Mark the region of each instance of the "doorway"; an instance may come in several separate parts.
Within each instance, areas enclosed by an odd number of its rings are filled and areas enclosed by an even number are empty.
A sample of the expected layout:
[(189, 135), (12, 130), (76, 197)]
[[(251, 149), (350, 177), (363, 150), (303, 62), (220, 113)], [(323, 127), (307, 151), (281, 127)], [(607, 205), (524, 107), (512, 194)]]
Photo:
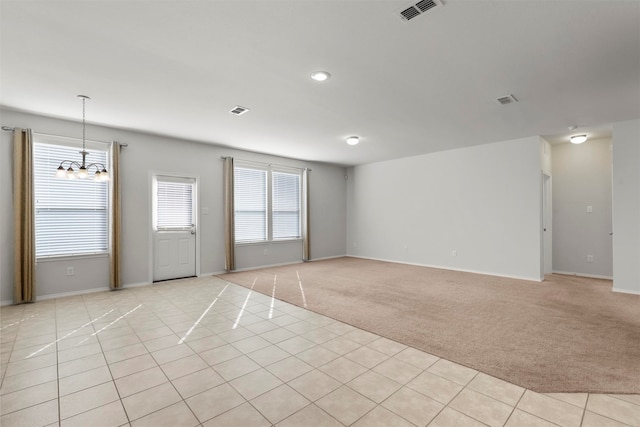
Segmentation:
[(152, 282), (196, 276), (196, 241), (197, 233), (196, 214), (197, 210), (196, 189), (196, 178), (162, 175), (154, 175), (152, 188), (153, 200), (153, 277)]

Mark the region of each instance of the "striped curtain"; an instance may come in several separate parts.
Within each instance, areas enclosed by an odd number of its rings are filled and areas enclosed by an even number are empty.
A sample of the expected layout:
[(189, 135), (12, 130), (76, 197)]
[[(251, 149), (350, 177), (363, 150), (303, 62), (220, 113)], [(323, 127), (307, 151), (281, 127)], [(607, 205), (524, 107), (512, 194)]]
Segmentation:
[(13, 189), (14, 243), (14, 300), (16, 304), (35, 301), (35, 266), (36, 262), (35, 245), (35, 219), (34, 186), (33, 153), (33, 145), (32, 130), (15, 128), (13, 135)]
[(302, 226), (303, 248), (303, 261), (311, 261), (310, 246), (310, 229), (309, 194), (309, 169), (303, 169), (302, 182), (302, 200), (303, 204), (302, 215)]
[(234, 160), (231, 156), (224, 158), (224, 201), (225, 239), (225, 270), (230, 271), (235, 270), (235, 225), (234, 188)]
[(111, 145), (111, 189), (110, 240), (110, 245), (111, 249), (110, 256), (110, 288), (113, 290), (120, 289), (122, 285), (121, 274), (121, 194), (120, 171), (120, 155), (121, 145), (114, 140)]

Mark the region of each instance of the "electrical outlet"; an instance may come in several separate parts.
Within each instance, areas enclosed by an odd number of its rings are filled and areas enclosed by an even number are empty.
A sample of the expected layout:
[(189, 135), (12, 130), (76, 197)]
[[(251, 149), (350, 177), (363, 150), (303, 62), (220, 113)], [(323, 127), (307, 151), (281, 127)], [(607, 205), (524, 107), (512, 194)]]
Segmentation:
[(454, 257), (458, 256), (457, 255), (457, 250), (452, 250), (451, 252), (451, 256)]
[(67, 276), (73, 276), (75, 273), (74, 267), (67, 267)]
[(593, 261), (593, 255), (587, 255), (587, 261), (588, 263), (592, 263)]
[(264, 249), (264, 251), (263, 251), (265, 256), (268, 255), (268, 249)]
[(586, 211), (588, 213), (592, 213), (593, 211), (593, 206), (587, 206)]

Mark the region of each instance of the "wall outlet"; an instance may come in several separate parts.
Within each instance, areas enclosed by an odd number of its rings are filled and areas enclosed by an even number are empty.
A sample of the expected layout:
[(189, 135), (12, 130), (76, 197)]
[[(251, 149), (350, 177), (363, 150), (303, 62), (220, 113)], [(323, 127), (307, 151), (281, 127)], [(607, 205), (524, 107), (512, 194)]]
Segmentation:
[(264, 249), (264, 251), (263, 251), (265, 256), (268, 255), (268, 249)]
[(73, 276), (75, 273), (74, 267), (67, 267), (67, 276)]
[(587, 261), (588, 263), (592, 263), (593, 261), (593, 255), (587, 255)]
[(586, 211), (588, 213), (592, 213), (593, 211), (593, 206), (587, 206)]
[(458, 256), (457, 255), (457, 250), (452, 250), (451, 252), (451, 256), (454, 257)]

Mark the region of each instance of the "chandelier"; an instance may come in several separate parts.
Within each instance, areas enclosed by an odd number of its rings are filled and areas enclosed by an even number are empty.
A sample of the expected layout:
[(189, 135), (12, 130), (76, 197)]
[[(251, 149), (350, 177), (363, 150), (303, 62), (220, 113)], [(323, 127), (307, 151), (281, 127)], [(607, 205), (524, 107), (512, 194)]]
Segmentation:
[[(82, 100), (82, 151), (78, 152), (82, 155), (82, 159), (81, 163), (71, 160), (63, 160), (57, 169), (56, 176), (62, 178), (73, 179), (78, 178), (85, 179), (90, 177), (91, 168), (96, 168), (92, 178), (96, 181), (109, 181), (109, 175), (104, 164), (100, 163), (94, 163), (86, 164), (86, 157), (90, 154), (86, 150), (86, 141), (85, 136), (86, 132), (85, 113), (85, 102), (91, 98), (84, 95), (78, 95), (76, 96)], [(75, 165), (77, 171), (73, 169)]]

